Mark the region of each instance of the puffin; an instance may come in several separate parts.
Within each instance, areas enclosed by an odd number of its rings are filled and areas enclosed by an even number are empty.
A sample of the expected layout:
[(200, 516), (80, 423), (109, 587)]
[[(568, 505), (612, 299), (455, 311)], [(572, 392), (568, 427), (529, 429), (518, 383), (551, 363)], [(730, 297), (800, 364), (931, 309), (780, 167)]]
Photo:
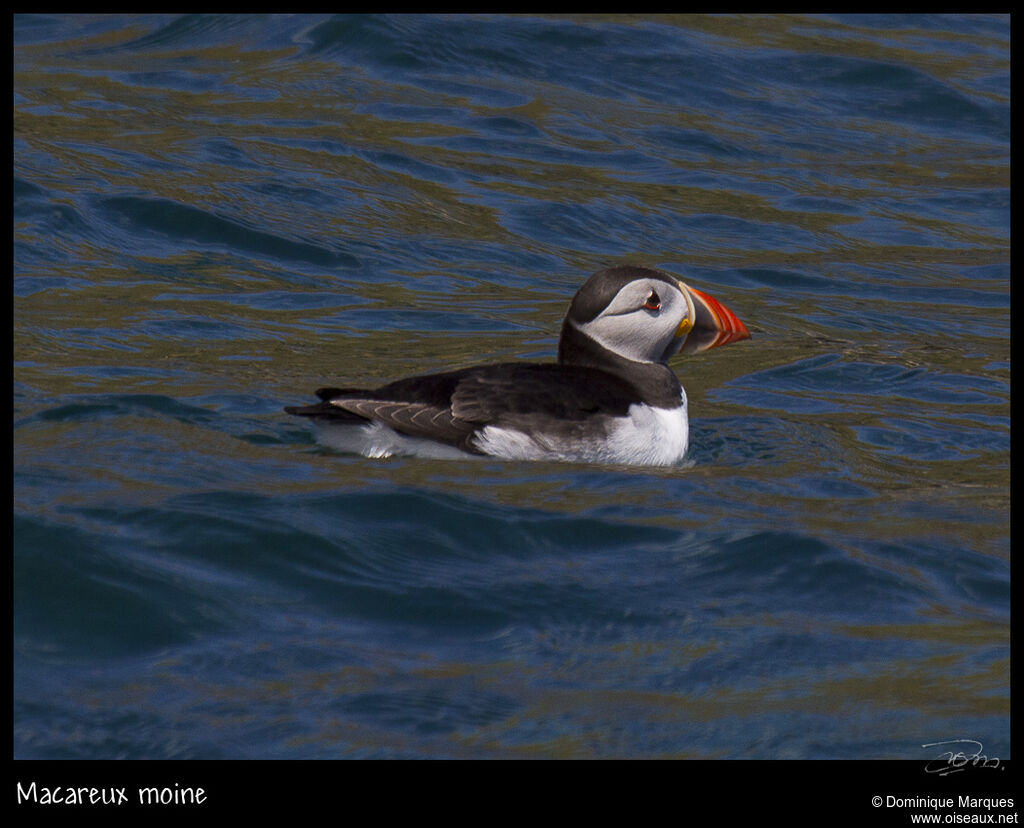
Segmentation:
[(694, 354), (751, 337), (741, 320), (721, 302), (667, 273), (653, 268), (626, 265), (603, 269), (590, 276), (574, 294), (562, 324), (556, 362), (505, 362), (413, 376), (372, 389), (329, 387), (315, 391), (320, 403), (284, 407), (287, 413), (314, 421), (321, 444), (340, 451), (376, 458), (404, 455), (435, 458), (487, 457), (508, 460), (544, 460), (640, 466), (671, 466), (683, 460), (689, 444), (687, 394), (667, 363), (676, 353)]

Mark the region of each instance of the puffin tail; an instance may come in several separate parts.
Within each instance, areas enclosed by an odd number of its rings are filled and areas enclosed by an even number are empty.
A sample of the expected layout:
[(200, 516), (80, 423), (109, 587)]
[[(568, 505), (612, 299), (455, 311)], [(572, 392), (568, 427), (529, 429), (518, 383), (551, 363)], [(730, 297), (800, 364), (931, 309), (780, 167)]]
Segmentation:
[(287, 406), (283, 408), (285, 412), (292, 415), (351, 423), (366, 422), (366, 419), (332, 404), (330, 400), (348, 393), (365, 393), (362, 389), (320, 388), (315, 393), (321, 402), (305, 406)]

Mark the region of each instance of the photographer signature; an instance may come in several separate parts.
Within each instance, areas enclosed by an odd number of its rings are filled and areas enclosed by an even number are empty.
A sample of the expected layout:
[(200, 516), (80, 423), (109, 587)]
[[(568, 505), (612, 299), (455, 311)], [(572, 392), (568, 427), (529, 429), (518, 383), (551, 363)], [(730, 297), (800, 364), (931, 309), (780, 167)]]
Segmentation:
[(1000, 767), (1000, 760), (995, 757), (990, 758), (982, 753), (983, 745), (980, 741), (969, 739), (953, 739), (932, 743), (923, 744), (923, 748), (947, 745), (958, 745), (973, 746), (977, 749), (968, 753), (966, 749), (958, 750), (949, 749), (941, 754), (935, 759), (929, 761), (925, 768), (925, 773), (936, 773), (943, 776), (962, 771), (967, 767), (996, 768)]

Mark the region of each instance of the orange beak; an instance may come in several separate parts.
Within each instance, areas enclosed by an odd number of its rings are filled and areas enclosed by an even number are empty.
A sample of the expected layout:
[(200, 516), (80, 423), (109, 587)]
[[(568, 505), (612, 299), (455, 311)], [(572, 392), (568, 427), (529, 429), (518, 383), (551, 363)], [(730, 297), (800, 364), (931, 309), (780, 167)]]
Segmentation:
[(680, 286), (691, 307), (690, 317), (681, 324), (677, 335), (686, 338), (681, 349), (682, 353), (696, 353), (727, 344), (748, 339), (751, 335), (741, 320), (722, 303), (705, 293), (680, 282)]

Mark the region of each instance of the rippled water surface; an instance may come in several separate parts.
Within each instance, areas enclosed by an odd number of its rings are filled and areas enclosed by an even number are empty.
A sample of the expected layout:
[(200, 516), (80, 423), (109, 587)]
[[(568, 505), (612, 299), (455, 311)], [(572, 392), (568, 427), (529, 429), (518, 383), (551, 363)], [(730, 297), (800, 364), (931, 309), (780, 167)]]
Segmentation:
[[(677, 17), (305, 16), (24, 16), (14, 18), (14, 756), (27, 758), (642, 757), (723, 758), (925, 758), (921, 744), (962, 736), (981, 740), (990, 756), (1009, 757), (1010, 191), (1009, 18), (986, 16)], [(373, 385), (415, 373), (491, 360), (552, 359), (566, 302), (588, 273), (622, 262), (662, 267), (722, 300), (751, 328), (752, 340), (672, 363), (690, 395), (692, 446), (683, 466), (653, 470), (564, 464), (352, 458), (318, 447), (307, 424), (281, 412), (322, 385)]]

